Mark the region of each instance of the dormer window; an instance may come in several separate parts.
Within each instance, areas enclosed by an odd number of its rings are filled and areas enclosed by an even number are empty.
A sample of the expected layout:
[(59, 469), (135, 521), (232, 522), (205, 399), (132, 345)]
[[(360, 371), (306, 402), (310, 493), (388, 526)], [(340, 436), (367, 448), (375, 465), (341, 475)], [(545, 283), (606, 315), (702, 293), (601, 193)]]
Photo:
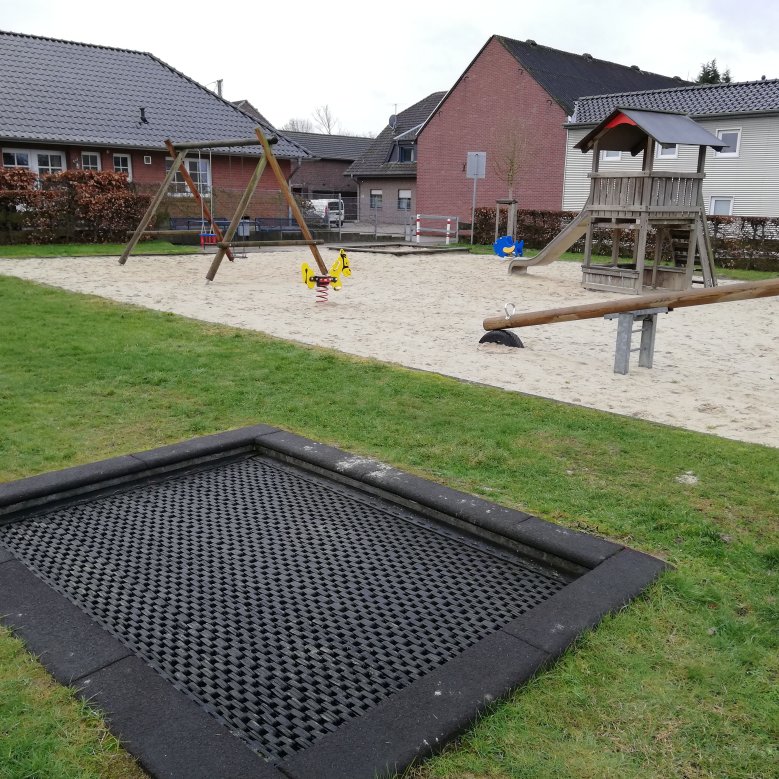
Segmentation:
[(398, 148), (398, 162), (411, 162), (415, 161), (415, 147), (411, 144), (400, 144)]

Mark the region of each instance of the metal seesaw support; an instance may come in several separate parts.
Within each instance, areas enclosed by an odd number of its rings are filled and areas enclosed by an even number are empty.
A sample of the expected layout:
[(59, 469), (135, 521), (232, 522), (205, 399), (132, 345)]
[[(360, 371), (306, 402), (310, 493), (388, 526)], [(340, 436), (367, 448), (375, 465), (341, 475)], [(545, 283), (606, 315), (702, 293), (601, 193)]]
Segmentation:
[[(629, 373), (630, 354), (634, 351), (639, 351), (639, 367), (652, 368), (658, 314), (670, 312), (667, 307), (660, 307), (626, 312), (605, 314), (604, 319), (612, 319), (617, 318), (618, 322), (614, 367), (614, 372), (623, 375)], [(631, 349), (632, 334), (641, 332), (640, 348), (636, 349)], [(640, 330), (633, 330), (634, 322), (641, 322)]]

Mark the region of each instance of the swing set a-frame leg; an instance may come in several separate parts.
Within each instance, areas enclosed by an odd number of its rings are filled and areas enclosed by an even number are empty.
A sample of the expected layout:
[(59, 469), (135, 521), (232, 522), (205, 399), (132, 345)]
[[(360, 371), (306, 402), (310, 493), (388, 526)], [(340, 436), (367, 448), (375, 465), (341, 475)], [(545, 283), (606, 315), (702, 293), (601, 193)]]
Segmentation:
[[(267, 161), (267, 153), (263, 153), (242, 195), (235, 212), (223, 238), (222, 243), (229, 243), (233, 239), (241, 220), (265, 169)], [(209, 282), (213, 280), (228, 249), (224, 246), (220, 246), (205, 277)]]
[(314, 259), (322, 275), (328, 275), (329, 271), (321, 256), (297, 203), (292, 195), (287, 182), (275, 157), (272, 153), (269, 142), (258, 127), (254, 131), (263, 148), (265, 155), (278, 183), (280, 189), (299, 226), (304, 238), (308, 243)]
[[(186, 166), (182, 164), (180, 172), (191, 193), (202, 210), (203, 215), (207, 218), (211, 226), (212, 231), (219, 241), (223, 241), (223, 234), (216, 223), (208, 206), (203, 199), (195, 183), (187, 170)], [(171, 156), (175, 158), (176, 154), (176, 150), (169, 138), (165, 144)], [(230, 248), (226, 251), (229, 261), (234, 261), (234, 257)], [(214, 175), (212, 170), (211, 175)]]
[(152, 199), (143, 217), (130, 240), (124, 250), (119, 260), (119, 265), (124, 265), (143, 234), (146, 231), (158, 208), (166, 194), (171, 182), (181, 166), (187, 154), (188, 150), (182, 149), (176, 156), (160, 187)]

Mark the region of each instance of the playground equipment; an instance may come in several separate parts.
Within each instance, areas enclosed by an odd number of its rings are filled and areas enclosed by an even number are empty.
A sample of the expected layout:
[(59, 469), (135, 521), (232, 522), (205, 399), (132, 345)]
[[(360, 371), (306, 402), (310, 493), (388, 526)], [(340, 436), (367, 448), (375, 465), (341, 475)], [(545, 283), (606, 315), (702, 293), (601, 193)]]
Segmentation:
[[(232, 261), (234, 257), (232, 247), (266, 246), (270, 242), (252, 241), (232, 242), (235, 236), (247, 207), (258, 185), (266, 165), (270, 165), (282, 193), (304, 237), (303, 241), (274, 241), (272, 245), (308, 245), (320, 272), (324, 276), (329, 273), (317, 247), (318, 242), (314, 240), (275, 157), (270, 147), (278, 141), (275, 137), (267, 139), (259, 128), (255, 128), (256, 139), (232, 139), (203, 142), (172, 143), (169, 139), (165, 143), (174, 160), (158, 190), (153, 197), (144, 215), (119, 259), (119, 264), (123, 266), (142, 235), (155, 232), (148, 229), (176, 174), (180, 173), (193, 195), (200, 204), (204, 220), (207, 219), (211, 227), (211, 234), (216, 236), (217, 252), (206, 275), (208, 282), (213, 280), (225, 255)], [(255, 169), (238, 203), (234, 214), (225, 232), (220, 230), (183, 163), (188, 153), (193, 150), (215, 149), (261, 145), (262, 151)], [(202, 228), (195, 233), (203, 234)]]
[(493, 245), (493, 249), (496, 255), (502, 259), (508, 259), (514, 257), (522, 257), (524, 248), (524, 240), (516, 242), (509, 234), (496, 239)]
[(482, 325), (487, 332), (479, 343), (495, 343), (508, 346), (523, 347), (522, 341), (508, 328), (514, 328), (603, 317), (607, 319), (619, 317), (615, 372), (628, 373), (628, 367), (632, 326), (635, 321), (642, 321), (642, 338), (639, 365), (643, 367), (652, 367), (657, 314), (670, 312), (677, 308), (775, 296), (779, 296), (779, 279), (729, 284), (721, 287), (682, 291), (659, 292), (628, 299), (603, 301), (595, 303), (516, 314), (512, 304), (506, 305), (505, 316), (494, 316), (485, 318)]
[[(638, 295), (645, 289), (685, 290), (692, 286), (696, 268), (701, 272), (704, 287), (717, 286), (702, 194), (702, 187), (707, 146), (722, 151), (724, 143), (685, 115), (625, 108), (617, 108), (574, 147), (585, 153), (592, 151), (591, 189), (588, 199), (580, 214), (535, 257), (513, 259), (509, 265), (508, 272), (526, 272), (528, 267), (550, 264), (584, 235), (585, 242), (582, 285), (587, 289), (625, 292)], [(697, 172), (653, 171), (653, 165), (659, 143), (664, 148), (687, 145), (698, 146)], [(643, 152), (642, 171), (599, 173), (600, 151), (628, 151), (633, 157)], [(612, 234), (612, 254), (609, 264), (594, 263), (592, 256), (594, 229), (609, 229)], [(624, 230), (635, 231), (633, 262), (619, 262), (619, 241)], [(645, 257), (649, 230), (655, 230), (655, 251), (652, 260)]]
[(342, 288), (341, 274), (346, 277), (351, 276), (351, 270), (347, 254), (344, 249), (340, 249), (337, 259), (330, 270), (330, 274), (322, 275), (316, 275), (307, 263), (303, 263), (301, 270), (304, 283), (311, 289), (317, 289), (316, 302), (323, 303), (328, 301), (329, 288), (338, 291)]

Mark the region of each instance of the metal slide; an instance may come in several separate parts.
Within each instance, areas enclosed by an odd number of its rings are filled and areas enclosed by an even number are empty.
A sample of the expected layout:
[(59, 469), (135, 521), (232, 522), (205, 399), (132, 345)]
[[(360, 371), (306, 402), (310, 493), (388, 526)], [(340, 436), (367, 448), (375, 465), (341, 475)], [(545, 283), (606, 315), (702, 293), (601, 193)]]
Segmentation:
[(512, 259), (508, 265), (508, 273), (524, 273), (529, 266), (547, 265), (558, 259), (561, 255), (586, 233), (592, 217), (583, 211), (560, 233), (554, 238), (535, 257), (520, 257)]

